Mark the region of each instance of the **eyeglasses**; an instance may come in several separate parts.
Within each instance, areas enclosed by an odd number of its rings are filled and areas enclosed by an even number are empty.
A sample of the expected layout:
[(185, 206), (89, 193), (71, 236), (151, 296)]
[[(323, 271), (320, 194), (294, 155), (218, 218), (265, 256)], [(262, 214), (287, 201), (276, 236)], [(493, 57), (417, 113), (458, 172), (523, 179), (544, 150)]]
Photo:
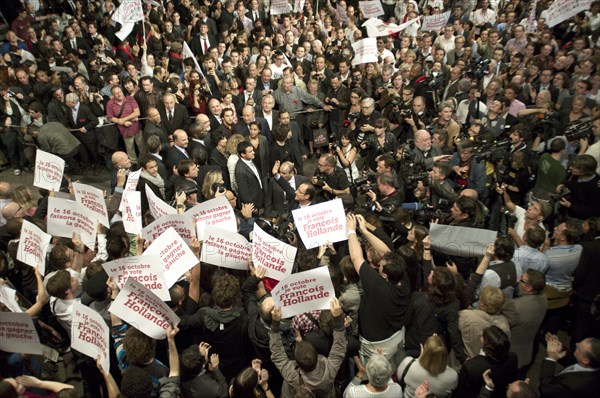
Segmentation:
[(519, 281), (520, 282), (526, 285), (531, 286), (529, 282), (526, 281), (521, 277)]

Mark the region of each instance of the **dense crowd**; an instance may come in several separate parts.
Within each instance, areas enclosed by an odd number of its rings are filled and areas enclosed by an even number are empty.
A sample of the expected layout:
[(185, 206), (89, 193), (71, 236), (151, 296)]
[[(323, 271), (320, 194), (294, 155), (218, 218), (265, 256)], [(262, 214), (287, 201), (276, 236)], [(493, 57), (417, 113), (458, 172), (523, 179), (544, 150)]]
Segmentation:
[[(58, 397), (383, 397), (593, 397), (600, 391), (600, 205), (600, 72), (597, 68), (600, 30), (600, 1), (588, 2), (590, 8), (555, 24), (551, 0), (520, 1), (381, 0), (386, 29), (418, 19), (403, 30), (376, 38), (376, 57), (357, 64), (357, 42), (369, 36), (358, 1), (296, 1), (287, 6), (266, 0), (232, 1), (163, 0), (142, 2), (144, 18), (124, 37), (122, 25), (111, 20), (121, 4), (113, 0), (33, 0), (20, 4), (0, 47), (0, 163), (3, 173), (32, 173), (38, 149), (61, 157), (67, 163), (60, 193), (0, 182), (0, 274), (3, 286), (17, 290), (20, 306), (33, 318), (45, 356), (0, 352), (0, 397), (50, 395)], [(157, 197), (183, 214), (201, 203), (223, 195), (235, 211), (239, 233), (250, 240), (255, 223), (275, 238), (297, 247), (293, 273), (327, 266), (337, 296), (328, 310), (311, 311), (286, 320), (269, 293), (278, 284), (250, 261), (247, 272), (199, 263), (169, 289), (169, 306), (182, 320), (168, 329), (166, 340), (155, 340), (107, 310), (120, 291), (101, 266), (106, 262), (144, 253), (147, 243), (125, 231), (119, 205), (130, 173), (139, 170), (143, 227), (155, 221), (150, 208)], [(53, 237), (43, 273), (16, 259), (23, 219), (45, 230), (49, 196), (72, 197), (72, 181), (92, 182), (97, 175), (111, 175), (107, 200), (110, 228), (99, 223), (94, 251), (76, 233), (72, 239)], [(291, 211), (340, 198), (346, 212), (347, 240), (306, 249), (293, 222)], [(111, 329), (111, 369), (70, 347), (74, 303), (81, 303), (98, 312)], [(454, 227), (459, 251), (447, 252), (428, 233), (440, 224)], [(499, 233), (483, 254), (465, 249), (481, 229)], [(425, 18), (448, 11), (451, 16), (438, 32), (421, 30)], [(193, 238), (190, 247), (199, 260), (202, 242)], [(542, 364), (531, 365), (541, 349)]]

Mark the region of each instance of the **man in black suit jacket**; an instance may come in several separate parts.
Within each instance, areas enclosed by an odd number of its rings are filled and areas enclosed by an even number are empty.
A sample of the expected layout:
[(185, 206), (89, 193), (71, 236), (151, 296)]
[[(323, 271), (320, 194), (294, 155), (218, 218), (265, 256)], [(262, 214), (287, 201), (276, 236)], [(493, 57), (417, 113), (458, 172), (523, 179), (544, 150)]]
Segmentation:
[(265, 119), (257, 117), (253, 107), (247, 105), (242, 108), (242, 116), (240, 120), (234, 126), (234, 132), (242, 135), (246, 138), (249, 134), (249, 126), (251, 122), (256, 122), (260, 125), (261, 129), (261, 134), (267, 138), (269, 142), (273, 142), (272, 135), (270, 135), (270, 130), (268, 124)]
[(272, 72), (269, 68), (265, 68), (260, 72), (260, 76), (257, 81), (257, 86), (256, 84), (257, 89), (261, 91), (263, 95), (271, 94), (273, 92), (278, 89), (278, 82), (272, 79)]
[(543, 360), (540, 376), (540, 390), (541, 396), (545, 398), (582, 397), (591, 397), (596, 395), (600, 389), (600, 341), (596, 338), (588, 338), (577, 343), (576, 348), (573, 355), (577, 363), (567, 367), (557, 374), (555, 374), (556, 363), (567, 355), (563, 349), (562, 344), (556, 335), (546, 334), (547, 350), (547, 357)]
[(552, 85), (552, 81), (554, 76), (553, 74), (553, 70), (546, 68), (541, 71), (539, 81), (533, 87), (538, 95), (541, 91), (549, 91), (551, 96), (551, 100), (555, 105), (558, 98), (560, 92), (558, 88)]
[(264, 188), (266, 187), (266, 180), (260, 176), (260, 174), (253, 162), (255, 155), (254, 149), (251, 143), (245, 141), (238, 144), (237, 151), (240, 158), (235, 167), (235, 176), (238, 187), (239, 201), (239, 206), (249, 203), (253, 204), (255, 213), (264, 208), (265, 198)]
[(191, 122), (189, 114), (185, 106), (176, 102), (174, 94), (168, 93), (163, 96), (162, 104), (158, 108), (161, 116), (161, 120), (167, 131), (168, 135), (172, 135), (175, 130), (187, 130)]
[(249, 9), (246, 13), (245, 16), (252, 20), (253, 24), (254, 27), (255, 25), (257, 20), (259, 20), (263, 22), (263, 26), (266, 19), (266, 15), (264, 11), (260, 10), (259, 4), (258, 0), (252, 0), (249, 4)]
[(207, 55), (210, 48), (217, 45), (218, 41), (215, 36), (211, 35), (209, 32), (209, 25), (205, 22), (199, 22), (199, 35), (193, 38), (190, 43), (190, 48), (193, 54)]
[(95, 129), (98, 124), (98, 119), (86, 104), (81, 103), (76, 93), (69, 93), (66, 97), (66, 105), (71, 109), (67, 113), (67, 119), (71, 128), (79, 130), (73, 133), (82, 144), (84, 150), (81, 153), (83, 163), (94, 168), (94, 175), (97, 175), (96, 166), (99, 162), (98, 146)]
[(245, 86), (245, 90), (238, 94), (234, 99), (234, 103), (236, 110), (237, 114), (242, 114), (242, 109), (245, 105), (249, 105), (253, 106), (255, 110), (261, 109), (263, 96), (262, 92), (256, 88), (257, 86), (256, 78), (250, 76), (246, 78)]
[[(300, 175), (296, 175), (294, 164), (288, 161), (281, 164), (278, 172), (269, 182), (265, 200), (265, 213), (269, 214), (273, 211), (283, 213), (291, 211), (297, 203), (295, 199), (295, 193), (303, 183), (308, 183), (308, 179), (304, 176)], [(274, 169), (278, 168), (275, 165)]]
[(188, 143), (188, 137), (186, 132), (182, 130), (178, 130), (173, 133), (173, 145), (168, 150), (165, 164), (166, 164), (168, 171), (171, 175), (174, 166), (178, 164), (180, 160), (187, 159), (190, 157), (187, 151)]
[(162, 122), (162, 119), (160, 113), (157, 108), (152, 107), (147, 110), (147, 120), (143, 131), (144, 139), (147, 140), (151, 136), (155, 136), (159, 137), (162, 147), (160, 152), (162, 156), (166, 156), (167, 151), (169, 147), (169, 135), (166, 128)]
[(76, 37), (75, 33), (72, 27), (67, 26), (64, 31), (65, 34), (64, 47), (66, 51), (75, 51), (84, 56), (92, 53), (91, 49), (87, 41), (82, 37)]
[(207, 115), (210, 121), (210, 130), (216, 130), (221, 126), (222, 122), (221, 115), (222, 111), (222, 107), (220, 101), (216, 98), (211, 98), (208, 102), (208, 110)]
[(202, 5), (198, 8), (199, 12), (199, 20), (197, 23), (199, 31), (200, 23), (205, 23), (208, 27), (208, 34), (213, 37), (218, 37), (218, 31), (216, 21), (208, 17), (209, 10), (207, 6)]
[(575, 322), (573, 326), (571, 340), (577, 342), (594, 335), (594, 325), (591, 312), (591, 308), (595, 298), (600, 294), (600, 272), (598, 272), (598, 258), (600, 258), (600, 237), (598, 236), (592, 242), (582, 242), (583, 249), (580, 258), (579, 264), (575, 270), (574, 274), (574, 278), (572, 286), (576, 296), (575, 305), (576, 311)]

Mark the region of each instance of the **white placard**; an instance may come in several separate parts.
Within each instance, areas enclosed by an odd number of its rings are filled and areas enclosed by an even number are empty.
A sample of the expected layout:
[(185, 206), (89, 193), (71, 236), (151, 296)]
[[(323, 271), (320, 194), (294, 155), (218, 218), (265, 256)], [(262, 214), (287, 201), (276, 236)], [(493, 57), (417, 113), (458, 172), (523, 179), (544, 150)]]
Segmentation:
[(282, 309), (282, 318), (287, 318), (310, 311), (330, 309), (330, 300), (335, 297), (335, 293), (329, 272), (327, 267), (319, 267), (312, 270), (290, 275), (279, 283), (271, 292), (273, 298), (276, 305)]
[(90, 250), (94, 250), (96, 241), (97, 229), (97, 218), (96, 214), (78, 203), (71, 200), (54, 197), (48, 197), (47, 228), (48, 233), (53, 236), (71, 238), (74, 232), (79, 234), (82, 241)]
[(297, 250), (298, 249), (279, 240), (263, 231), (257, 224), (254, 224), (253, 234), (252, 255), (254, 266), (262, 266), (266, 268), (266, 276), (276, 280), (282, 280), (291, 274)]
[(15, 313), (19, 313), (23, 312), (16, 298), (16, 290), (13, 289), (4, 284), (0, 285), (0, 302), (4, 304), (10, 311)]
[(346, 219), (343, 206), (341, 199), (337, 199), (303, 208), (297, 209), (292, 211), (294, 222), (301, 238), (306, 248), (314, 248), (325, 244), (328, 242), (332, 243), (347, 240), (346, 229)]
[(294, 3), (294, 12), (303, 12), (304, 8), (305, 0), (295, 0)]
[(161, 340), (165, 338), (167, 330), (170, 324), (178, 325), (180, 320), (174, 312), (169, 308), (167, 304), (144, 286), (131, 277), (127, 281), (117, 297), (113, 302), (109, 310), (113, 314), (150, 337), (156, 339)]
[(28, 354), (35, 355), (42, 355), (42, 346), (30, 315), (26, 313), (15, 313), (3, 312), (0, 318), (0, 350), (7, 352)]
[(476, 257), (484, 255), (487, 246), (495, 241), (498, 232), (482, 229), (435, 224), (431, 224), (429, 233), (431, 241), (431, 246), (436, 250), (446, 254), (467, 257)]
[(185, 40), (183, 43), (182, 55), (182, 59), (184, 60), (188, 58), (192, 58), (194, 61), (195, 66), (195, 70), (202, 76), (204, 76), (201, 68), (199, 64), (197, 59), (191, 50), (189, 46)]
[(270, 14), (273, 15), (278, 15), (290, 13), (292, 12), (292, 7), (288, 0), (271, 0), (270, 7)]
[(242, 235), (215, 227), (212, 227), (207, 230), (205, 240), (203, 241), (200, 261), (226, 268), (241, 270), (248, 270), (248, 259), (250, 255), (250, 247), (249, 243)]
[(365, 63), (377, 63), (378, 61), (376, 38), (366, 38), (353, 43), (352, 45), (355, 55), (352, 61), (352, 66)]
[(225, 196), (220, 196), (194, 206), (185, 213), (187, 215), (193, 220), (196, 225), (196, 230), (199, 240), (204, 240), (205, 236), (205, 229), (209, 227), (216, 227), (227, 230), (231, 232), (237, 232), (237, 225), (234, 210)]
[(166, 215), (156, 220), (142, 230), (142, 236), (146, 241), (151, 242), (158, 238), (161, 234), (169, 228), (174, 228), (177, 233), (189, 244), (195, 236), (194, 224), (190, 217), (185, 214), (174, 214), (172, 215)]
[(108, 326), (100, 314), (94, 310), (76, 301), (73, 305), (73, 309), (71, 329), (71, 347), (76, 350), (94, 359), (100, 356), (101, 365), (104, 370), (108, 372), (110, 368), (110, 356), (109, 352), (110, 336), (110, 331)]
[(159, 219), (165, 215), (172, 214), (177, 214), (176, 209), (172, 207), (165, 202), (156, 195), (148, 185), (145, 185), (145, 190), (149, 206), (149, 209), (152, 215), (155, 219)]
[(446, 26), (450, 17), (451, 11), (447, 11), (440, 14), (425, 16), (422, 24), (421, 31), (438, 31)]
[(367, 36), (371, 38), (376, 37), (384, 36), (388, 36), (401, 31), (407, 28), (413, 24), (419, 25), (419, 18), (415, 18), (400, 25), (393, 24), (389, 23), (385, 23), (381, 20), (377, 18), (370, 18), (361, 25), (367, 28)]
[(370, 1), (359, 1), (359, 7), (365, 19), (371, 18), (375, 18), (385, 14), (382, 4), (380, 0), (372, 0)]
[(152, 243), (144, 253), (144, 255), (154, 255), (159, 257), (162, 262), (162, 268), (168, 289), (178, 280), (180, 276), (196, 265), (199, 261), (185, 242), (177, 233), (173, 228), (169, 228), (162, 235), (152, 242)]
[(23, 220), (17, 252), (17, 260), (29, 265), (34, 268), (39, 267), (38, 269), (41, 275), (45, 275), (45, 267), (46, 255), (52, 236), (46, 233), (29, 221)]
[(50, 190), (59, 191), (60, 189), (64, 171), (65, 163), (64, 159), (50, 153), (37, 149), (36, 154), (34, 177), (33, 185), (40, 188)]
[(73, 182), (72, 184), (76, 202), (82, 205), (96, 214), (98, 221), (108, 228), (110, 228), (110, 222), (109, 224), (108, 214), (103, 191), (99, 189), (89, 185)]
[(125, 196), (121, 203), (124, 204), (123, 218), (124, 228), (127, 233), (136, 235), (140, 235), (142, 231), (142, 217), (141, 198), (141, 194), (139, 191), (123, 193)]
[(119, 289), (122, 289), (127, 279), (131, 277), (138, 281), (164, 301), (170, 300), (170, 294), (165, 282), (161, 259), (156, 256), (144, 255), (136, 256), (126, 257), (105, 263), (102, 265), (108, 276), (113, 278)]
[(141, 168), (140, 170), (134, 171), (129, 173), (124, 187), (119, 207), (119, 211), (124, 212), (125, 205), (124, 201), (128, 193), (135, 192), (137, 188), (139, 181), (141, 173)]
[(582, 11), (589, 10), (592, 2), (592, 0), (555, 0), (547, 10), (547, 22), (548, 27), (552, 27), (572, 17)]

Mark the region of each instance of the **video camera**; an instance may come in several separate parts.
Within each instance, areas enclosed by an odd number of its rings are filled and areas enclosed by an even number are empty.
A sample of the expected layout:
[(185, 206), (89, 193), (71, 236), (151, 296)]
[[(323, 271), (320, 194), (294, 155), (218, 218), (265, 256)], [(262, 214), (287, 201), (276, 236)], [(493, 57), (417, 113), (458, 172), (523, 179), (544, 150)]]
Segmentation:
[(582, 138), (585, 138), (593, 134), (592, 117), (588, 117), (576, 121), (569, 124), (566, 129), (564, 133), (568, 141), (575, 141)]
[(510, 140), (504, 139), (506, 140), (494, 141), (488, 144), (484, 141), (479, 143), (480, 145), (475, 148), (475, 154), (474, 159), (478, 162), (484, 161), (489, 161), (492, 163), (496, 163), (505, 159), (509, 153), (508, 150), (511, 144)]

